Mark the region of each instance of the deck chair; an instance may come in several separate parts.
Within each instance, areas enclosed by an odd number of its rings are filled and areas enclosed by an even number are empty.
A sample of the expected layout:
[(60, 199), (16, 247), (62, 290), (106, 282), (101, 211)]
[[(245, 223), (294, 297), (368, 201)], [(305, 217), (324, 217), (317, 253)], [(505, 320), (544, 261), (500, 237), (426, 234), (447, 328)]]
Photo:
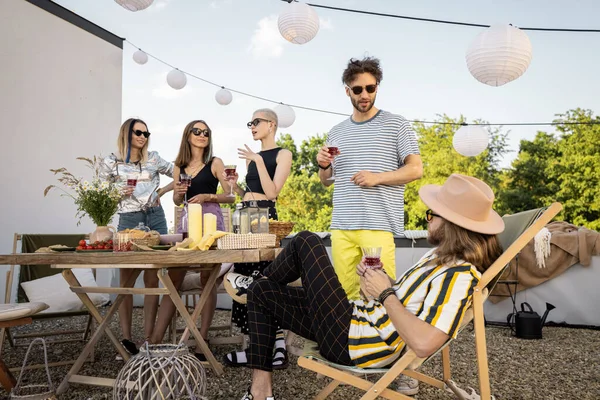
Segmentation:
[[(405, 348), (403, 355), (391, 367), (383, 369), (365, 369), (343, 366), (332, 363), (321, 357), (315, 342), (307, 342), (303, 356), (298, 359), (299, 366), (334, 379), (314, 399), (324, 399), (343, 383), (359, 388), (366, 392), (361, 399), (372, 400), (380, 396), (387, 399), (398, 399), (411, 400), (412, 398), (389, 389), (388, 386), (401, 374), (408, 376), (441, 389), (450, 388), (458, 398), (465, 399), (451, 380), (449, 353), (450, 339), (435, 353), (426, 359), (417, 357), (411, 349)], [(500, 240), (505, 247), (503, 252), (484, 274), (474, 290), (471, 305), (465, 313), (458, 333), (472, 321), (474, 325), (479, 387), (482, 400), (491, 400), (491, 394), (485, 336), (484, 313), (483, 307), (488, 295), (509, 263), (541, 229), (553, 219), (562, 209), (561, 203), (554, 203), (536, 219), (524, 226), (518, 218), (505, 218), (506, 232)], [(416, 371), (422, 364), (440, 352), (442, 356), (443, 381)], [(363, 375), (367, 374), (384, 374), (374, 383), (355, 375)]]
[[(6, 338), (11, 346), (27, 346), (31, 337), (59, 337), (72, 334), (82, 334), (78, 337), (65, 339), (61, 338), (54, 340), (48, 343), (85, 342), (92, 328), (93, 319), (87, 310), (70, 312), (36, 314), (32, 316), (33, 321), (53, 319), (77, 316), (88, 316), (86, 326), (76, 330), (43, 331), (27, 334), (14, 334), (9, 327), (3, 327), (0, 332), (0, 355)], [(22, 234), (14, 233), (12, 254), (16, 254), (19, 240), (21, 244), (21, 253), (33, 252), (39, 248), (59, 244), (76, 247), (79, 241), (88, 238), (86, 234)], [(17, 303), (27, 302), (28, 300), (22, 288), (21, 283), (60, 273), (63, 270), (53, 268), (49, 265), (32, 265), (28, 266), (21, 266), (18, 276), (18, 286)], [(15, 265), (11, 265), (6, 278), (5, 304), (11, 303), (12, 284), (15, 277)], [(65, 361), (60, 364), (64, 365), (75, 361)], [(17, 339), (25, 339), (18, 342)], [(94, 277), (96, 271), (93, 269)]]

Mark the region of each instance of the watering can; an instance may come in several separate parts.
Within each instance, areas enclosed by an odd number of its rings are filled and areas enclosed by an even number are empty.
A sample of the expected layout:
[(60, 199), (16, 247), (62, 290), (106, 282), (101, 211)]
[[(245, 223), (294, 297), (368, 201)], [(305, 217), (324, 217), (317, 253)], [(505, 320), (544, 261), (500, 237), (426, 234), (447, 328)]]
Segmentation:
[(525, 339), (542, 339), (542, 330), (548, 314), (552, 309), (557, 308), (553, 305), (546, 302), (546, 309), (542, 317), (536, 312), (532, 308), (527, 302), (521, 303), (521, 311), (517, 312), (515, 316), (515, 328), (517, 337)]

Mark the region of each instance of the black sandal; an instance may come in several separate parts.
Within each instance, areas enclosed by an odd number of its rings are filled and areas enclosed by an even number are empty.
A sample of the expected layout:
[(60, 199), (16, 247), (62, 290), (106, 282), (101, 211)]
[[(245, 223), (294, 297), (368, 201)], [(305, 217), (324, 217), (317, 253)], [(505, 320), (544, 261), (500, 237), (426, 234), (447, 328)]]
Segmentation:
[[(289, 361), (287, 349), (280, 347), (274, 349), (273, 365), (272, 366), (273, 370), (282, 370), (287, 368), (289, 363)], [(275, 362), (279, 362), (277, 361), (281, 361), (281, 363), (276, 365)]]
[[(240, 362), (238, 362), (237, 357), (237, 353), (238, 352), (235, 351), (228, 353), (223, 357), (224, 364), (225, 364), (232, 367), (244, 367), (247, 365), (247, 361), (246, 363)], [(230, 353), (231, 357), (231, 360), (227, 357)]]

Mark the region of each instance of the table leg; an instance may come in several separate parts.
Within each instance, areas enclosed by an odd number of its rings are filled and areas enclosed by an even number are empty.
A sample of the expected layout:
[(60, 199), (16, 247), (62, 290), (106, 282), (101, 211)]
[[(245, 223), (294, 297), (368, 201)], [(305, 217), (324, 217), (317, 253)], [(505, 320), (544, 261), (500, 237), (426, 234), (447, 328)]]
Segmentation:
[[(201, 311), (208, 299), (211, 290), (216, 286), (216, 282), (221, 268), (213, 268), (210, 273), (209, 278), (204, 288), (203, 289), (198, 302), (195, 307), (191, 317), (193, 321), (197, 321), (201, 313)], [(186, 341), (189, 337), (190, 332), (187, 326), (182, 335), (181, 341)]]
[[(73, 365), (61, 383), (57, 390), (57, 394), (62, 394), (68, 389), (69, 379), (79, 371), (83, 365), (87, 357), (91, 352), (96, 344), (104, 333), (106, 333), (117, 349), (125, 361), (129, 359), (129, 355), (125, 350), (115, 335), (110, 330), (108, 326), (112, 317), (117, 311), (125, 296), (121, 294), (117, 295), (114, 303), (109, 309), (104, 318), (100, 313), (86, 293), (76, 293), (91, 314), (97, 320), (98, 325), (94, 333)], [(70, 287), (81, 287), (79, 282), (71, 270), (63, 270), (63, 276)], [(137, 278), (142, 270), (134, 270), (132, 274), (122, 287), (133, 287)]]
[[(184, 303), (169, 276), (167, 269), (162, 269), (158, 274), (159, 279), (162, 283), (164, 287), (168, 289), (173, 303), (184, 320), (187, 326), (186, 331), (190, 330), (210, 365), (218, 376), (224, 373), (222, 365), (216, 359), (212, 353), (198, 330), (195, 322), (198, 317), (194, 318), (189, 313)], [(201, 309), (207, 298), (202, 301), (202, 297), (210, 292), (215, 283), (218, 276), (219, 269), (215, 268), (211, 273), (208, 281), (203, 290), (201, 298), (194, 312), (194, 314)], [(182, 337), (180, 343), (187, 339)]]

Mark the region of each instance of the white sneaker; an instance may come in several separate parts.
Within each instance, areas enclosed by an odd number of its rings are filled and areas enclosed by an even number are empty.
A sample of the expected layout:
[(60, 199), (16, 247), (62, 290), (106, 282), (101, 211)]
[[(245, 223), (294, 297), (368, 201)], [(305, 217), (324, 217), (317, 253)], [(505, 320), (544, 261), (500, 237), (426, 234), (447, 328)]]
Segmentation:
[(419, 391), (419, 380), (403, 375), (401, 375), (396, 381), (396, 392), (409, 396), (416, 395)]
[[(250, 389), (248, 389), (248, 390), (242, 398), (241, 400), (254, 400), (254, 398), (252, 394), (250, 393)], [(274, 400), (274, 397), (272, 396), (268, 396), (270, 397), (266, 397), (266, 400)]]
[(256, 270), (251, 276), (247, 276), (237, 273), (233, 272), (229, 272), (225, 277), (223, 284), (228, 294), (237, 302), (241, 304), (247, 304), (247, 294), (249, 286), (253, 283), (255, 279), (261, 276)]

